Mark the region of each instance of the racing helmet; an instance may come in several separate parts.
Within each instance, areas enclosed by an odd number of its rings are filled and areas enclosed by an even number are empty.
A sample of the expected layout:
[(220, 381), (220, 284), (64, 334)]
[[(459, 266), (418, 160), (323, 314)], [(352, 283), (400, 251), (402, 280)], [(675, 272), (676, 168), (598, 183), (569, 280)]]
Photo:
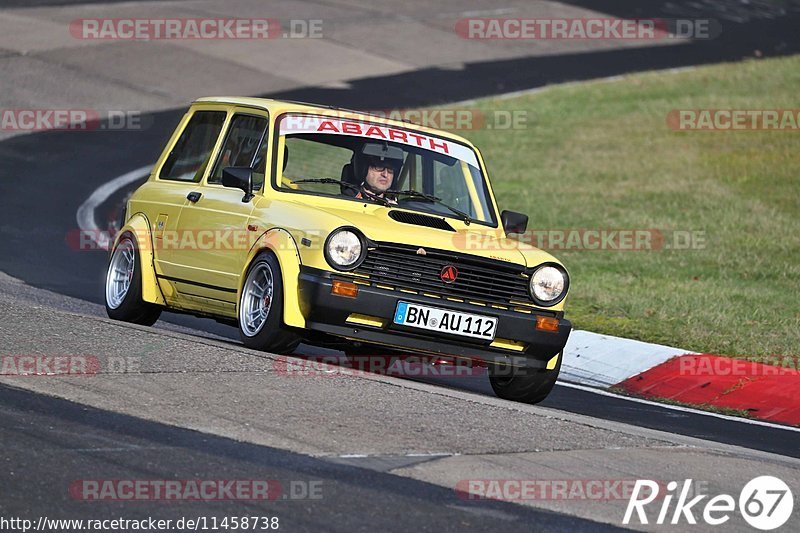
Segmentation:
[(366, 178), (369, 166), (390, 166), (394, 171), (394, 177), (398, 177), (404, 161), (404, 153), (402, 149), (390, 145), (385, 142), (383, 143), (365, 143), (360, 150), (355, 153), (353, 159), (355, 175), (359, 183), (363, 182)]

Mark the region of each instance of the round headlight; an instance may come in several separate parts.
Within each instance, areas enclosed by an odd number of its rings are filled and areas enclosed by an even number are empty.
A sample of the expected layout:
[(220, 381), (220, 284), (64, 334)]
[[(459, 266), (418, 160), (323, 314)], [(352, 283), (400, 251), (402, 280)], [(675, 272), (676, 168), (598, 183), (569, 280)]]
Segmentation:
[(530, 280), (530, 288), (531, 294), (535, 301), (542, 305), (549, 306), (554, 305), (560, 301), (565, 294), (567, 286), (567, 277), (565, 272), (561, 269), (554, 266), (546, 265), (538, 268), (533, 274)]
[(326, 245), (326, 257), (329, 263), (335, 268), (342, 270), (352, 269), (358, 262), (361, 258), (363, 250), (362, 242), (358, 235), (352, 231), (346, 229), (342, 229), (334, 232), (328, 237)]

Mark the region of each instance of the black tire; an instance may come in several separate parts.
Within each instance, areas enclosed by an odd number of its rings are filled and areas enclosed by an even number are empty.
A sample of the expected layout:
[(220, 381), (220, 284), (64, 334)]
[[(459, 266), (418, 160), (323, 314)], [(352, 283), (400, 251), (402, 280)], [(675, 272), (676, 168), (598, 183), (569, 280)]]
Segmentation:
[[(106, 276), (104, 300), (107, 314), (112, 319), (141, 325), (150, 326), (157, 321), (162, 311), (160, 306), (142, 300), (141, 259), (135, 238), (129, 233), (125, 233), (119, 240), (110, 257)], [(130, 284), (121, 301), (109, 301), (111, 297), (109, 284), (113, 282), (111, 276), (119, 273), (111, 271), (115, 264), (115, 255), (127, 249), (133, 253), (133, 270), (130, 276)]]
[[(262, 351), (281, 354), (291, 354), (301, 342), (301, 338), (295, 333), (287, 328), (283, 322), (283, 288), (281, 270), (277, 259), (273, 253), (265, 251), (256, 256), (248, 268), (238, 305), (238, 318), (237, 322), (241, 340), (246, 347)], [(247, 327), (243, 327), (242, 318), (242, 312), (248, 283), (253, 272), (267, 267), (272, 277), (272, 291), (266, 319), (256, 332), (247, 331)]]
[(539, 403), (547, 397), (553, 388), (559, 375), (563, 354), (560, 353), (556, 368), (552, 370), (546, 370), (526, 368), (518, 368), (502, 365), (489, 365), (489, 377), (492, 388), (497, 396), (503, 399), (531, 404)]

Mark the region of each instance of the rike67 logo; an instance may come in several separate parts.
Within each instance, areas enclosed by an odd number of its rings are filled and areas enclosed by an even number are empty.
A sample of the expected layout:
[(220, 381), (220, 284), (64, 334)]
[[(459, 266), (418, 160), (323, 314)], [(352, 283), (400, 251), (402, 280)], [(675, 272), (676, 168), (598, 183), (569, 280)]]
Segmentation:
[[(650, 480), (637, 480), (627, 506), (623, 521), (624, 526), (630, 524), (635, 512), (639, 523), (645, 525), (649, 524), (645, 507), (658, 499), (661, 503), (655, 524), (660, 525), (669, 524), (676, 525), (684, 521), (689, 524), (698, 524), (698, 515), (706, 525), (718, 526), (727, 523), (737, 508), (737, 502), (732, 495), (719, 494), (700, 504), (708, 495), (696, 495), (689, 500), (692, 490), (692, 479), (686, 479), (679, 491), (679, 483), (673, 480), (667, 484), (665, 492), (660, 490), (664, 488), (663, 484)], [(773, 530), (785, 524), (792, 515), (793, 507), (793, 496), (789, 486), (780, 479), (772, 476), (759, 476), (748, 482), (738, 496), (738, 511), (749, 525), (760, 530)], [(677, 499), (674, 509), (670, 508), (677, 495)]]

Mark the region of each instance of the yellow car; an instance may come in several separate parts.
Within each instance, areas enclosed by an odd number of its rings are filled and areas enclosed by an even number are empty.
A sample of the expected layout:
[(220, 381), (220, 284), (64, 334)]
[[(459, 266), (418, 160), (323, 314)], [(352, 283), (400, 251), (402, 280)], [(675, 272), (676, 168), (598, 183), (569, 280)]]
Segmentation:
[(449, 133), (348, 110), (258, 98), (220, 97), (197, 99), (181, 120), (147, 180), (127, 202), (123, 225), (112, 245), (106, 281), (106, 309), (111, 318), (150, 326), (164, 309), (213, 318), (237, 327), (245, 346), (280, 353), (291, 353), (299, 343), (343, 348), (347, 352), (387, 350), (428, 355), (488, 366), (492, 387), (501, 398), (533, 403), (543, 400), (553, 387), (561, 365), (561, 353), (572, 328), (562, 312), (570, 281), (563, 265), (550, 255), (507, 235), (525, 232), (528, 218), (523, 214), (498, 210), (481, 154), (469, 141)]

